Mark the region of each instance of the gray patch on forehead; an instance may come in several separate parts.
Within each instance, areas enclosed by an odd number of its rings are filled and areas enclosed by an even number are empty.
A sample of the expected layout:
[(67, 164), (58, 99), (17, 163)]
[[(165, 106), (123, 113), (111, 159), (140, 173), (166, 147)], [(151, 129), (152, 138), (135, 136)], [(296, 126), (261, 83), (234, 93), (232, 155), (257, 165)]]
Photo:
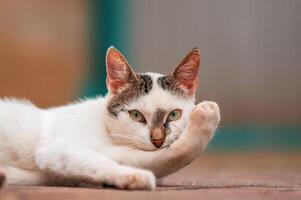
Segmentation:
[(185, 91), (178, 87), (176, 87), (176, 82), (172, 75), (167, 75), (169, 76), (163, 76), (158, 78), (157, 81), (158, 85), (164, 90), (168, 91), (174, 95), (180, 96), (181, 97), (185, 97)]
[(124, 110), (124, 106), (129, 104), (137, 99), (141, 96), (148, 94), (151, 91), (153, 84), (152, 80), (150, 76), (146, 74), (135, 74), (137, 75), (137, 79), (133, 80), (129, 80), (129, 86), (125, 88), (125, 89), (118, 93), (112, 98), (108, 104), (107, 108), (110, 114), (114, 116), (117, 116), (120, 111)]
[(139, 89), (140, 93), (148, 94), (152, 88), (153, 83), (151, 77), (149, 75), (143, 74), (138, 74)]
[(156, 126), (155, 127), (159, 126), (159, 125), (164, 123), (164, 119), (167, 112), (166, 111), (162, 109), (159, 109), (154, 113), (152, 121), (152, 126)]

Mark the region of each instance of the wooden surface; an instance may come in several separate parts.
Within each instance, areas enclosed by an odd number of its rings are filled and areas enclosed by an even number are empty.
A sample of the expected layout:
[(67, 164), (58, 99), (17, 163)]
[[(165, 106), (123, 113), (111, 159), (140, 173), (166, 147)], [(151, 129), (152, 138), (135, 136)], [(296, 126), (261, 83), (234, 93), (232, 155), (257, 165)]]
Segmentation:
[(153, 191), (126, 191), (109, 188), (78, 188), (56, 187), (6, 187), (0, 191), (0, 200), (31, 199), (43, 199), (47, 200), (56, 199), (76, 200), (83, 199), (141, 199), (145, 200), (150, 199), (243, 199), (285, 199), (289, 200), (294, 199), (301, 199), (301, 154), (274, 154), (259, 153), (255, 154), (210, 154), (204, 155), (190, 165), (176, 173), (159, 181), (159, 187)]

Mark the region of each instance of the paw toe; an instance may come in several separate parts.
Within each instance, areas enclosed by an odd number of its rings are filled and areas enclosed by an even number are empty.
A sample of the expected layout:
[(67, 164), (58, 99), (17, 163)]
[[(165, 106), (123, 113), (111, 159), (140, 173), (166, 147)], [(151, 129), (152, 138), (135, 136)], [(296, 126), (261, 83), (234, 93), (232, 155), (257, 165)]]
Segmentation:
[(135, 170), (135, 171), (123, 174), (118, 176), (116, 183), (116, 186), (122, 189), (139, 190), (143, 189), (146, 190), (150, 190), (155, 188), (156, 181), (155, 177), (151, 172), (147, 171), (145, 171)]
[(200, 106), (209, 111), (209, 110), (212, 111), (219, 111), (219, 107), (217, 103), (210, 101), (204, 101), (200, 103), (199, 106)]
[(214, 102), (208, 101), (204, 101), (200, 103), (199, 103), (193, 111), (191, 115), (191, 120), (200, 122), (202, 124), (211, 124), (215, 126), (219, 123), (220, 119), (220, 110), (218, 104)]

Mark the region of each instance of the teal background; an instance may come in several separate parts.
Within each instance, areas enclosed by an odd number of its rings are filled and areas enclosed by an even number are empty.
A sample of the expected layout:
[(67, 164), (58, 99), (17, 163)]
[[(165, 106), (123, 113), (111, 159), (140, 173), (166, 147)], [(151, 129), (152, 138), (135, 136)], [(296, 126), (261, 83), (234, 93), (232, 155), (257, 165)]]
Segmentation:
[(290, 151), (301, 151), (301, 126), (296, 124), (276, 125), (269, 125), (247, 124), (242, 124), (240, 125), (226, 125), (223, 127), (218, 128), (213, 139), (209, 144), (207, 151), (263, 151), (279, 151), (283, 152)]
[(84, 97), (89, 97), (97, 95), (104, 95), (107, 93), (106, 82), (106, 77), (105, 58), (107, 47), (114, 46), (120, 50), (126, 57), (130, 57), (130, 51), (129, 46), (130, 42), (129, 33), (130, 27), (129, 23), (130, 17), (130, 6), (128, 1), (116, 0), (92, 0), (89, 5), (90, 17), (91, 17), (90, 21), (90, 39), (89, 39), (91, 48), (90, 59), (90, 68), (91, 73), (85, 88), (82, 95)]
[[(131, 30), (134, 26), (131, 11), (132, 8), (131, 1), (113, 0), (108, 1), (102, 0), (98, 1), (94, 0), (90, 3), (91, 28), (90, 35), (91, 50), (90, 57), (90, 63), (91, 73), (82, 95), (86, 97), (98, 95), (104, 95), (107, 91), (105, 81), (106, 77), (105, 64), (105, 54), (108, 47), (112, 45), (116, 46), (130, 61), (132, 45), (131, 36)], [(208, 151), (267, 151), (301, 151), (301, 126), (297, 123), (285, 124), (277, 123), (267, 124), (249, 123), (223, 124), (223, 126), (219, 128), (208, 148)]]

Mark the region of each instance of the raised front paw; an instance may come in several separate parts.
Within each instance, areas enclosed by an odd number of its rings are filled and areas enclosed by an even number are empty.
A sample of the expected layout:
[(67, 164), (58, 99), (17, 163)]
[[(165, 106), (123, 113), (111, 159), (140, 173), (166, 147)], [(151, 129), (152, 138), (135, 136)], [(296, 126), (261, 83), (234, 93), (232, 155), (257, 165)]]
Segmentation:
[(149, 171), (140, 169), (129, 169), (122, 172), (116, 177), (115, 184), (118, 188), (124, 189), (137, 190), (150, 190), (155, 188), (156, 186), (156, 179), (153, 173)]
[(220, 110), (218, 104), (214, 102), (208, 101), (204, 101), (196, 105), (196, 106), (192, 112), (190, 118), (190, 125), (193, 126), (194, 129), (201, 130), (212, 130), (212, 132), (214, 132), (218, 125), (220, 121)]

